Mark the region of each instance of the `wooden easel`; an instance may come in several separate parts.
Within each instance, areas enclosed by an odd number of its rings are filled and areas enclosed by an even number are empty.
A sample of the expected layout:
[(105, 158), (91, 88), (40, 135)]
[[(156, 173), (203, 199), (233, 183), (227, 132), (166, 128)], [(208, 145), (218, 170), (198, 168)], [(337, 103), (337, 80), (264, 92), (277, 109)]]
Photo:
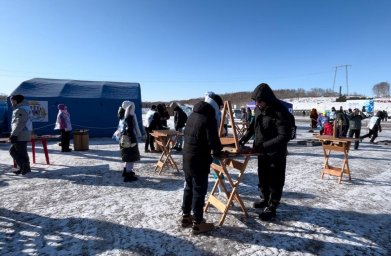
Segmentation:
[(156, 144), (161, 148), (162, 152), (162, 153), (156, 164), (155, 171), (156, 172), (160, 175), (165, 167), (169, 165), (173, 168), (175, 168), (179, 173), (179, 170), (176, 163), (172, 157), (171, 152), (172, 152), (172, 148), (175, 144), (178, 136), (182, 136), (184, 135), (174, 130), (153, 130), (151, 134), (155, 139)]
[[(351, 178), (351, 174), (348, 159), (349, 152), (351, 143), (358, 139), (348, 138), (336, 138), (332, 136), (328, 135), (319, 135), (315, 137), (321, 141), (325, 159), (324, 158), (323, 168), (321, 173), (321, 177), (323, 180), (324, 174), (327, 174), (338, 177), (338, 183), (341, 183), (342, 178), (343, 174), (347, 174), (350, 182)], [(337, 167), (335, 166), (331, 166), (329, 163), (331, 152), (340, 152), (343, 154), (343, 158), (342, 165)]]
[[(235, 153), (239, 152), (239, 147), (238, 136), (236, 127), (234, 119), (231, 105), (230, 101), (226, 101), (225, 100), (224, 105), (222, 112), (221, 120), (219, 130), (219, 135), (221, 143), (225, 147), (225, 151), (229, 151), (233, 153)], [(223, 137), (223, 133), (225, 118), (228, 113), (228, 117), (231, 122), (233, 133), (233, 137)]]
[[(224, 221), (229, 210), (233, 206), (233, 202), (237, 202), (247, 218), (248, 216), (247, 210), (237, 190), (239, 185), (241, 181), (242, 176), (246, 168), (249, 161), (251, 155), (244, 155), (244, 161), (235, 160), (229, 157), (225, 158), (214, 158), (219, 161), (216, 163), (212, 163), (211, 166), (212, 170), (216, 173), (217, 177), (216, 181), (205, 205), (204, 212), (207, 212), (210, 205), (216, 207), (222, 214), (222, 215), (219, 221), (219, 226), (223, 225)], [(215, 195), (216, 190), (218, 186), (221, 186), (225, 194), (228, 201), (224, 202)], [(230, 172), (234, 171), (238, 171), (238, 175), (236, 181), (231, 177)], [(231, 167), (229, 172), (227, 167)], [(225, 182), (226, 179), (227, 185)]]

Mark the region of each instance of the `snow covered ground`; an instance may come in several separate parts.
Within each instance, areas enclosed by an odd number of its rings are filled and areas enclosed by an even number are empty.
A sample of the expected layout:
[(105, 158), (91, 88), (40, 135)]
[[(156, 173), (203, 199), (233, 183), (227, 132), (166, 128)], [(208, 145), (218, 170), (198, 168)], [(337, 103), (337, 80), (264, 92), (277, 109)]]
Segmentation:
[[(166, 169), (161, 176), (153, 173), (159, 154), (142, 154), (142, 160), (135, 165), (139, 180), (132, 183), (123, 183), (121, 175), (122, 165), (117, 144), (109, 138), (90, 138), (90, 150), (61, 153), (56, 141), (49, 141), (49, 148), (51, 165), (46, 165), (41, 145), (37, 145), (37, 163), (32, 165), (33, 172), (25, 176), (12, 175), (12, 162), (8, 152), (9, 144), (0, 144), (0, 255), (300, 255), (391, 255), (391, 154), (390, 145), (361, 143), (359, 150), (351, 150), (349, 158), (352, 175), (351, 182), (344, 175), (342, 183), (338, 185), (336, 177), (327, 176), (322, 180), (320, 175), (324, 157), (321, 147), (299, 145), (297, 141), (311, 139), (313, 134), (308, 132), (309, 120), (297, 118), (298, 138), (290, 142), (284, 193), (277, 219), (269, 223), (259, 221), (258, 210), (251, 208), (253, 201), (258, 200), (256, 158), (250, 161), (239, 188), (239, 193), (249, 211), (249, 218), (245, 217), (237, 205), (230, 210), (224, 224), (207, 235), (193, 236), (191, 230), (179, 227), (184, 176), (173, 169)], [(212, 206), (205, 216), (209, 221), (219, 222), (220, 213)], [(377, 141), (391, 140), (391, 128), (385, 126)], [(175, 152), (173, 157), (182, 168), (181, 154)], [(337, 166), (343, 160), (340, 154), (333, 158)], [(139, 144), (141, 153), (144, 145)], [(210, 186), (214, 181), (211, 176)]]

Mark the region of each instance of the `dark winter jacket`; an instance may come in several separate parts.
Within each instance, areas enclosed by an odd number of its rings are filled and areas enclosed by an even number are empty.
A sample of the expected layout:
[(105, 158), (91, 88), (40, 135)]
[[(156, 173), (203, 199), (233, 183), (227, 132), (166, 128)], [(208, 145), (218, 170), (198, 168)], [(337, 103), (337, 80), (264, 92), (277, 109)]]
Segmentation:
[(211, 153), (216, 154), (220, 153), (222, 146), (218, 134), (218, 130), (215, 111), (211, 105), (205, 102), (199, 102), (193, 107), (193, 112), (188, 118), (186, 127), (184, 131), (183, 167), (183, 170), (187, 173), (193, 176), (197, 176), (208, 175), (212, 161)]
[(178, 106), (174, 108), (174, 118), (175, 130), (177, 130), (177, 131), (182, 128), (186, 126), (185, 125), (187, 121), (187, 116), (185, 112)]
[(161, 117), (159, 113), (157, 112), (155, 112), (152, 117), (152, 119), (149, 125), (149, 127), (147, 127), (149, 131), (156, 130), (162, 130), (163, 128), (161, 120)]
[(134, 131), (135, 129), (134, 125), (136, 125), (132, 116), (129, 116), (125, 118), (125, 123), (126, 125), (124, 134), (128, 135), (131, 143), (136, 143), (136, 145), (132, 147), (125, 148), (121, 146), (120, 145), (122, 161), (125, 162), (132, 162), (139, 161), (140, 159), (140, 155), (137, 143), (137, 139), (136, 135)]
[(366, 117), (362, 114), (357, 114), (359, 115), (353, 114), (349, 116), (348, 115), (349, 121), (349, 129), (354, 130), (360, 130), (362, 125), (361, 124), (362, 119), (363, 119)]
[(253, 147), (256, 152), (264, 153), (273, 156), (273, 155), (286, 156), (288, 140), (290, 139), (291, 127), (289, 119), (291, 114), (288, 111), (275, 96), (270, 87), (266, 84), (260, 84), (254, 91), (252, 97), (255, 100), (261, 100), (266, 102), (269, 105), (263, 109), (256, 107), (254, 118), (250, 125), (249, 129), (241, 140), (241, 142), (247, 142), (254, 134), (254, 143)]

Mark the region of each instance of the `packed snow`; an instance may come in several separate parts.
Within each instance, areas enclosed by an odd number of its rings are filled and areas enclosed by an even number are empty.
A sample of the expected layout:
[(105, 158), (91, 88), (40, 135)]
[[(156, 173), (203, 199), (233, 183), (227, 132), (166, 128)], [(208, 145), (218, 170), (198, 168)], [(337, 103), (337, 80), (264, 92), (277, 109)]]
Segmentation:
[[(191, 235), (191, 229), (179, 227), (184, 180), (181, 153), (173, 150), (173, 157), (179, 166), (180, 172), (168, 167), (160, 176), (153, 171), (160, 154), (144, 152), (144, 143), (139, 143), (142, 159), (135, 166), (139, 181), (124, 183), (121, 174), (123, 164), (120, 160), (119, 145), (110, 138), (90, 138), (88, 151), (74, 151), (62, 154), (56, 140), (49, 141), (50, 166), (46, 164), (41, 144), (37, 145), (37, 163), (32, 165), (32, 173), (17, 176), (12, 173), (12, 160), (8, 152), (9, 144), (0, 144), (0, 255), (304, 255), (391, 255), (391, 167), (390, 160), (391, 122), (383, 124), (383, 130), (377, 139), (378, 144), (370, 144), (368, 138), (361, 143), (359, 149), (350, 151), (349, 158), (352, 181), (345, 174), (340, 185), (336, 177), (327, 175), (321, 180), (321, 173), (324, 157), (322, 148), (305, 142), (313, 139), (313, 133), (309, 131), (309, 117), (297, 117), (298, 134), (297, 139), (290, 141), (284, 193), (275, 221), (263, 222), (258, 218), (259, 210), (252, 208), (252, 203), (258, 199), (257, 180), (257, 157), (251, 158), (239, 187), (239, 193), (249, 213), (247, 219), (236, 203), (229, 211), (224, 224), (206, 235)], [(221, 214), (213, 205), (205, 215), (206, 219), (217, 224)], [(343, 155), (336, 153), (331, 160), (340, 166)], [(211, 175), (209, 192), (215, 180)], [(367, 131), (363, 122), (362, 135)], [(219, 194), (223, 201), (225, 195)]]

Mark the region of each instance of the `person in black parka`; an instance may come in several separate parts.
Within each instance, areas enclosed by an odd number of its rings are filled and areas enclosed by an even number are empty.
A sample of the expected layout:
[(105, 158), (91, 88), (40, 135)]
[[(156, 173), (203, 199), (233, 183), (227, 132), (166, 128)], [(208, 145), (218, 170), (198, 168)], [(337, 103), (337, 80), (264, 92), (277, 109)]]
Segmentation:
[(140, 155), (138, 147), (138, 140), (141, 136), (141, 133), (138, 127), (137, 119), (135, 113), (135, 104), (130, 101), (124, 101), (119, 109), (118, 114), (119, 122), (119, 126), (121, 130), (121, 136), (125, 135), (129, 136), (130, 147), (124, 147), (120, 144), (121, 157), (123, 162), (125, 162), (125, 166), (123, 170), (122, 176), (124, 177), (124, 182), (131, 182), (137, 180), (137, 178), (133, 169), (135, 162), (140, 160)]
[[(174, 127), (176, 131), (183, 133), (186, 123), (188, 118), (187, 115), (178, 104), (179, 103), (174, 102), (170, 104), (170, 108), (173, 110), (174, 114)], [(183, 137), (181, 136), (180, 135), (177, 139), (175, 146), (172, 148), (178, 151), (181, 151), (182, 149), (183, 141)]]
[[(159, 130), (163, 129), (162, 125), (161, 124), (160, 115), (157, 111), (157, 107), (156, 105), (152, 105), (150, 110), (146, 113), (144, 123), (144, 127), (146, 134), (146, 139), (144, 148), (144, 152), (147, 153), (152, 152), (154, 153), (159, 152), (155, 150), (154, 141), (154, 137), (149, 133), (152, 133), (154, 129), (155, 130)], [(149, 151), (148, 147), (149, 145), (150, 149)]]
[[(183, 166), (185, 177), (185, 184), (182, 207), (183, 214), (182, 219), (182, 227), (192, 227), (194, 234), (205, 232), (213, 229), (213, 223), (206, 223), (203, 217), (203, 210), (208, 184), (208, 177), (210, 170), (210, 165), (212, 162), (212, 155), (217, 155), (221, 153), (222, 147), (218, 133), (218, 124), (219, 126), (218, 116), (223, 103), (221, 97), (215, 94), (206, 96), (205, 101), (196, 104), (193, 109), (193, 113), (188, 117), (187, 124), (184, 131)], [(193, 216), (190, 215), (193, 210)]]
[(287, 152), (287, 146), (290, 136), (291, 125), (289, 119), (290, 114), (287, 110), (276, 97), (268, 84), (262, 83), (256, 87), (252, 95), (252, 99), (256, 101), (256, 107), (254, 117), (247, 132), (239, 142), (240, 145), (243, 145), (254, 135), (253, 151), (259, 153), (258, 160), (258, 169), (259, 187), (263, 200), (254, 203), (254, 207), (263, 209), (259, 216), (261, 220), (268, 221), (276, 216), (276, 209), (280, 202), (285, 181), (286, 160)]

